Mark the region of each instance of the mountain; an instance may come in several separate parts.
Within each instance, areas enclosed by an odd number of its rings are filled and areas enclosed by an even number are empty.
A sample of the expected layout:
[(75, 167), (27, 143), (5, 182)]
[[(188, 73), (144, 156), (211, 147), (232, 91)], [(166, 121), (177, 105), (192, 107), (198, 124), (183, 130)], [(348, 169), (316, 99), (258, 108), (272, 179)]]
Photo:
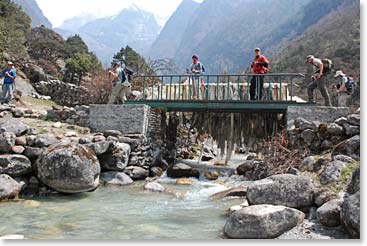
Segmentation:
[(90, 48), (101, 60), (105, 64), (109, 64), (111, 61), (114, 54), (127, 45), (133, 48), (144, 56), (148, 54), (149, 49), (154, 41), (158, 36), (161, 29), (153, 14), (142, 10), (134, 6), (123, 10), (116, 16), (92, 20), (79, 27), (75, 24), (79, 19), (69, 20), (62, 27), (67, 28), (64, 32), (61, 28), (57, 29), (57, 30), (64, 35), (71, 34), (78, 34), (83, 38)]
[(184, 33), (190, 21), (191, 17), (195, 12), (200, 5), (200, 4), (192, 0), (183, 0), (177, 9), (169, 19), (158, 37), (153, 44), (148, 55), (153, 58), (163, 58), (161, 57), (172, 59), (174, 58), (178, 48), (183, 38)]
[[(187, 21), (186, 28), (180, 30), (182, 38), (178, 45), (174, 46), (173, 56), (177, 65), (184, 69), (191, 63), (191, 56), (195, 53), (199, 54), (201, 60), (206, 66), (208, 73), (221, 73), (225, 71), (235, 73), (239, 72), (249, 64), (253, 57), (253, 49), (263, 41), (269, 39), (271, 44), (277, 43), (271, 39), (274, 31), (285, 23), (302, 7), (307, 4), (310, 0), (301, 0), (297, 1), (289, 0), (206, 0), (197, 7), (193, 14), (187, 17)], [(163, 31), (158, 39), (164, 40), (171, 36), (175, 35), (174, 29), (169, 33)], [(178, 18), (172, 15), (171, 19)], [(174, 15), (178, 15), (177, 11)]]
[(82, 16), (77, 16), (70, 19), (65, 20), (61, 26), (58, 28), (65, 30), (77, 30), (88, 23), (98, 18), (92, 15), (84, 15)]
[(43, 25), (48, 28), (52, 28), (52, 24), (50, 22), (44, 15), (42, 11), (35, 0), (11, 0), (15, 3), (21, 6), (22, 8), (30, 17), (32, 21), (31, 24), (32, 27), (37, 27)]
[[(318, 18), (315, 24), (309, 26), (303, 33), (272, 47), (273, 52), (269, 55), (272, 62), (272, 70), (276, 72), (292, 72), (296, 71), (309, 75), (304, 81), (299, 84), (297, 94), (306, 94), (306, 87), (309, 80), (309, 76), (312, 71), (305, 63), (305, 57), (311, 54), (321, 58), (327, 58), (332, 59), (336, 70), (342, 70), (349, 76), (353, 76), (358, 83), (360, 79), (360, 2), (357, 0), (327, 1), (313, 0), (297, 15), (307, 16), (307, 14), (316, 13), (323, 10), (319, 8), (318, 4), (327, 2), (334, 4), (329, 9), (329, 13), (325, 13)], [(337, 81), (329, 81), (331, 85)]]

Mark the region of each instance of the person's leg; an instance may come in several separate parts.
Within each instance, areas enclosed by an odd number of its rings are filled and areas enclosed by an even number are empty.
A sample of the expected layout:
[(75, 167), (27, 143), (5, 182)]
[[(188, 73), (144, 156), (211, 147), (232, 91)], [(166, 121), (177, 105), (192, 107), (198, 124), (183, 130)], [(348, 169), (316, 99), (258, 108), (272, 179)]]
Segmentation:
[(5, 103), (6, 96), (7, 92), (6, 84), (4, 83), (2, 86), (1, 102), (1, 103)]
[(251, 80), (250, 89), (250, 100), (256, 100), (256, 88), (257, 80), (257, 76), (253, 76)]
[(12, 104), (13, 99), (14, 95), (13, 97), (14, 90), (12, 89), (14, 88), (13, 84), (9, 84), (8, 87), (8, 95), (9, 93), (8, 98), (8, 103), (11, 104)]
[(111, 95), (110, 95), (108, 104), (114, 104), (118, 95), (119, 95), (121, 88), (121, 84), (119, 83), (117, 83), (112, 89)]
[(330, 97), (326, 88), (326, 82), (327, 76), (322, 77), (319, 81), (318, 79), (317, 83), (318, 87), (325, 101), (325, 106), (331, 106), (330, 99)]
[(264, 82), (264, 76), (259, 76), (258, 79), (260, 83), (259, 86), (259, 90), (258, 88), (259, 92), (258, 91), (259, 95), (259, 96), (258, 100), (262, 100), (263, 98)]
[(309, 84), (307, 88), (308, 96), (308, 101), (310, 102), (314, 102), (314, 91), (317, 87), (317, 81), (315, 80), (313, 81)]

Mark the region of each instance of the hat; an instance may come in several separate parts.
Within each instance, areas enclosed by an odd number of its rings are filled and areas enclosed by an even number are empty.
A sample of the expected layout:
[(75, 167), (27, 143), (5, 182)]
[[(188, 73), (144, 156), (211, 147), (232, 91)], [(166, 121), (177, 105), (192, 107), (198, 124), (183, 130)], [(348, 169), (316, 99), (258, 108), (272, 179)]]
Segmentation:
[(313, 59), (314, 59), (314, 56), (312, 55), (308, 55), (306, 58), (306, 60)]
[(13, 62), (9, 61), (6, 63), (9, 65), (13, 65)]
[(336, 78), (340, 76), (345, 77), (346, 75), (340, 70), (341, 71), (337, 71), (334, 77)]
[(257, 47), (257, 48), (254, 49), (254, 51), (261, 51), (261, 49)]
[(199, 58), (197, 54), (195, 54), (191, 57), (194, 58), (198, 59)]

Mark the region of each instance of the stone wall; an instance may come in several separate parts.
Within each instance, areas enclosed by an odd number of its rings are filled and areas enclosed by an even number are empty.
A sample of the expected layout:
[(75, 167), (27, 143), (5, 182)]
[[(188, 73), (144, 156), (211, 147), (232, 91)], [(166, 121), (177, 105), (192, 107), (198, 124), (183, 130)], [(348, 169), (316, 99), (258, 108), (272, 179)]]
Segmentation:
[(345, 116), (351, 113), (349, 108), (343, 107), (324, 107), (320, 106), (316, 107), (307, 106), (303, 107), (297, 106), (289, 106), (287, 112), (287, 119), (288, 121), (295, 120), (301, 117), (306, 120), (312, 122), (316, 121), (326, 123), (330, 123), (341, 117)]
[(90, 103), (90, 94), (87, 88), (81, 86), (77, 86), (73, 84), (67, 83), (57, 80), (52, 80), (48, 81), (41, 81), (34, 84), (34, 86), (37, 92), (42, 95), (51, 96), (52, 100), (59, 104), (64, 105), (70, 106), (88, 104)]
[(147, 136), (148, 132), (149, 119), (151, 110), (150, 106), (144, 105), (90, 105), (90, 112), (88, 126), (94, 131), (98, 132), (102, 132), (108, 130), (116, 130), (120, 131), (124, 135), (142, 135)]

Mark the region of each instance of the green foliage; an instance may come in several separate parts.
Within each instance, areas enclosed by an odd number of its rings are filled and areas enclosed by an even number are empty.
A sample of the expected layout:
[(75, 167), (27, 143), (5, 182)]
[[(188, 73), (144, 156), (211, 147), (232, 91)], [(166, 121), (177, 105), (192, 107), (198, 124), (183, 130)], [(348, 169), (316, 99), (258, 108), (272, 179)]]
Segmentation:
[(70, 54), (74, 54), (79, 53), (84, 54), (90, 52), (88, 51), (88, 47), (86, 44), (79, 35), (75, 35), (71, 37), (70, 37), (66, 40), (66, 44), (68, 49), (68, 51)]
[(94, 68), (95, 70), (95, 65), (93, 62), (93, 57), (88, 54), (86, 54), (76, 53), (75, 56), (66, 60), (66, 65), (65, 67), (70, 75), (70, 82), (73, 83), (74, 81), (74, 76), (76, 73), (79, 77), (79, 85), (83, 76), (87, 73), (93, 71)]
[(29, 17), (23, 12), (19, 6), (13, 3), (9, 0), (0, 0), (0, 50), (4, 51), (12, 56), (24, 56), (26, 53), (26, 49), (24, 45), (26, 41), (26, 35), (30, 30), (30, 25), (31, 21)]

